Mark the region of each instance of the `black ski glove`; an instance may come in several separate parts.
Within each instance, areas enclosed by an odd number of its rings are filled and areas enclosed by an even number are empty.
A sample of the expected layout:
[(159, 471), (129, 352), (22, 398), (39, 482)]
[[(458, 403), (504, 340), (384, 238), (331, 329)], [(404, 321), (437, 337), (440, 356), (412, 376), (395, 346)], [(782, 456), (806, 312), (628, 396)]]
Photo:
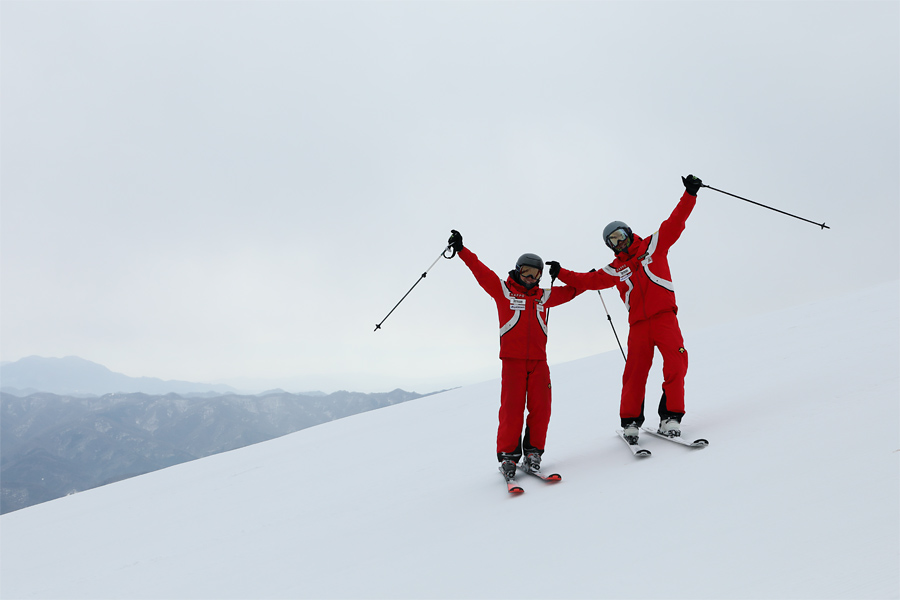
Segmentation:
[(552, 279), (556, 279), (559, 275), (561, 268), (560, 263), (556, 261), (549, 261), (545, 264), (549, 266), (549, 273)]
[(686, 191), (691, 195), (696, 196), (698, 191), (702, 185), (701, 179), (690, 174), (682, 178)]
[(449, 246), (452, 247), (455, 252), (458, 252), (463, 249), (463, 237), (459, 232), (455, 230), (451, 230), (451, 235), (448, 241)]

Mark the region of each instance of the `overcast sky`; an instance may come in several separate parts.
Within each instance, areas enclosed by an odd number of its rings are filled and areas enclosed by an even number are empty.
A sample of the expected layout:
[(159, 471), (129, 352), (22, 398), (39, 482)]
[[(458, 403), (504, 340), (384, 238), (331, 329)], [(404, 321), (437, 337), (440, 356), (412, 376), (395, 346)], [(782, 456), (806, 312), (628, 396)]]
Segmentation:
[[(497, 310), (460, 260), (440, 260), (377, 333), (373, 329), (438, 256), (454, 227), (485, 263), (503, 277), (525, 251), (583, 272), (611, 261), (600, 232), (610, 220), (626, 220), (639, 235), (653, 234), (683, 193), (681, 176), (692, 172), (710, 185), (831, 226), (829, 231), (705, 189), (670, 260), (686, 343), (694, 362), (717, 350), (691, 346), (692, 331), (900, 277), (900, 2), (32, 2), (5, 0), (0, 5), (0, 235), (0, 359), (78, 355), (128, 375), (229, 383), (248, 389), (387, 391), (398, 387), (423, 392), (499, 377)], [(599, 296), (591, 292), (552, 310), (548, 351), (551, 365), (616, 348)], [(612, 289), (603, 295), (623, 341), (628, 328), (623, 305)]]

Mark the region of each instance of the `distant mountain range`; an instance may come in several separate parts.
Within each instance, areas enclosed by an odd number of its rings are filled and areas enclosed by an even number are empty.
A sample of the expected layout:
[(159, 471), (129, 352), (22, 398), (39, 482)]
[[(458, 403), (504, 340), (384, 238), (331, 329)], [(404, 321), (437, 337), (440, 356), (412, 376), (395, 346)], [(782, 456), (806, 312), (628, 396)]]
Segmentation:
[(209, 394), (238, 393), (231, 386), (171, 380), (167, 381), (149, 377), (132, 377), (114, 372), (102, 365), (78, 357), (50, 358), (32, 356), (0, 365), (0, 391), (19, 396), (25, 396), (37, 392), (44, 392), (74, 396), (98, 396), (111, 393), (180, 394)]
[(419, 394), (398, 389), (388, 393), (367, 394), (342, 391), (327, 395), (308, 396), (277, 391), (255, 396), (225, 395), (209, 398), (177, 395), (113, 394), (89, 398), (37, 393), (23, 398), (0, 392), (0, 514), (188, 461), (264, 441), (339, 418), (423, 397)]
[(339, 418), (427, 396), (398, 389), (391, 392), (370, 394), (342, 391), (327, 395), (319, 391), (293, 395), (278, 388), (255, 395), (242, 395), (229, 386), (126, 376), (80, 357), (45, 358), (34, 356), (0, 364), (0, 514), (130, 477), (267, 440)]

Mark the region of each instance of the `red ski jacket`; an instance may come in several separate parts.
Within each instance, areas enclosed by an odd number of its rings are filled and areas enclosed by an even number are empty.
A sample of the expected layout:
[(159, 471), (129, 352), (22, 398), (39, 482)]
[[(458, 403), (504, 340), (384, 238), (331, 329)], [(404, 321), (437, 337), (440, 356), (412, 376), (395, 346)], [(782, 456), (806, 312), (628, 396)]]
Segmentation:
[(667, 255), (670, 247), (678, 240), (685, 227), (686, 221), (696, 203), (696, 197), (685, 192), (668, 219), (663, 222), (657, 232), (645, 239), (635, 235), (633, 242), (626, 252), (618, 253), (612, 263), (595, 272), (577, 273), (561, 268), (558, 278), (565, 283), (574, 286), (580, 290), (597, 290), (616, 286), (629, 312), (629, 324), (633, 324), (666, 311), (678, 312)]
[(546, 360), (547, 327), (547, 309), (569, 301), (582, 292), (572, 286), (552, 287), (546, 290), (536, 286), (529, 290), (514, 281), (512, 274), (504, 281), (481, 262), (475, 254), (465, 247), (457, 253), (472, 272), (481, 287), (493, 298), (496, 303), (500, 327), (500, 358)]

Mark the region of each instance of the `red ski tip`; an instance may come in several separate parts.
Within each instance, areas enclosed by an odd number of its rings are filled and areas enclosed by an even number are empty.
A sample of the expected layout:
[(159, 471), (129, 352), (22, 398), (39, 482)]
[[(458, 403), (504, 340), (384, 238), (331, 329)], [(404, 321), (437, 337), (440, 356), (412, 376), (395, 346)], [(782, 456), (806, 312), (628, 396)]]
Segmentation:
[(511, 487), (508, 489), (509, 493), (517, 494), (525, 492), (524, 491), (524, 489), (520, 487)]

